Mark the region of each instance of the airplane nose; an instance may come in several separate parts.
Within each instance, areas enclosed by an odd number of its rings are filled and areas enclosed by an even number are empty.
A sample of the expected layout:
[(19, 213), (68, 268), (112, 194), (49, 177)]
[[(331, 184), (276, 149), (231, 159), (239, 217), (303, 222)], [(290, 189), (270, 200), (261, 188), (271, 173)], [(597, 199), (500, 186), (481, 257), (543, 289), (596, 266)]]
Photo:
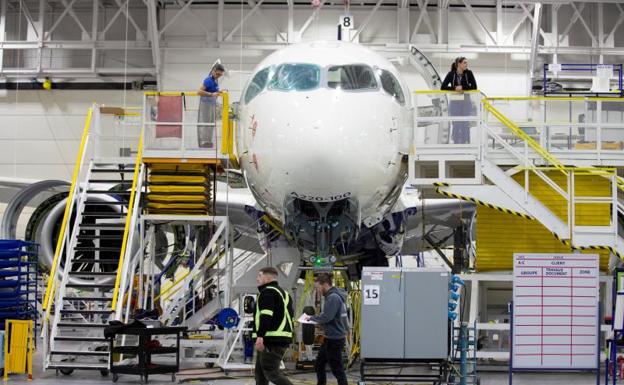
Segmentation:
[[(284, 169), (293, 180), (293, 185), (306, 184), (311, 189), (319, 191), (331, 191), (336, 194), (346, 193), (357, 185), (368, 184), (374, 185), (381, 182), (376, 176), (389, 172), (388, 165), (396, 156), (397, 152), (391, 137), (391, 118), (372, 110), (368, 113), (354, 108), (339, 108), (330, 104), (323, 110), (318, 110), (308, 114), (296, 114), (285, 124), (290, 128), (284, 133), (280, 148), (285, 154), (284, 159), (292, 159), (283, 165)], [(311, 119), (305, 117), (314, 116)], [(343, 186), (353, 186), (348, 188)]]

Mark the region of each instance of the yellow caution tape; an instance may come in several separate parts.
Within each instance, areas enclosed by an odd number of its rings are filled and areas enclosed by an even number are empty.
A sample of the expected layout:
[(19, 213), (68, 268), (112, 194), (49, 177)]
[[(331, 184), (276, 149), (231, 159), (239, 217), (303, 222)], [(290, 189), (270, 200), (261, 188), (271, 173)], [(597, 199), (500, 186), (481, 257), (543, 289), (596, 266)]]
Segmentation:
[[(509, 214), (518, 216), (530, 220), (536, 220), (536, 218), (532, 216), (485, 202), (474, 198), (441, 190), (441, 187), (449, 187), (449, 183), (437, 182), (433, 184), (436, 186), (435, 191), (438, 193), (452, 198), (464, 200)], [(624, 260), (624, 255), (611, 246), (574, 246), (570, 240), (561, 238), (555, 232), (551, 232), (555, 238), (567, 246), (574, 250), (608, 250), (619, 258)]]

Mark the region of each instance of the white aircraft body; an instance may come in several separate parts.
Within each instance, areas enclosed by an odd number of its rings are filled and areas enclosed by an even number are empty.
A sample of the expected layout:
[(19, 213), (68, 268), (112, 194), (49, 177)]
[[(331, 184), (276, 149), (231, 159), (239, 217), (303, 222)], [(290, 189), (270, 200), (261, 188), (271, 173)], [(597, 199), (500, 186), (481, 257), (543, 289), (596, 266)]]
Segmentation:
[[(357, 237), (361, 224), (369, 228), (378, 224), (398, 201), (406, 176), (406, 163), (413, 123), (413, 110), (410, 93), (398, 70), (388, 60), (361, 45), (343, 42), (309, 42), (290, 46), (268, 56), (255, 68), (240, 101), (237, 146), (241, 166), (251, 191), (259, 205), (272, 217), (284, 224), (288, 234), (323, 254), (340, 239)], [(318, 234), (307, 234), (311, 230)]]

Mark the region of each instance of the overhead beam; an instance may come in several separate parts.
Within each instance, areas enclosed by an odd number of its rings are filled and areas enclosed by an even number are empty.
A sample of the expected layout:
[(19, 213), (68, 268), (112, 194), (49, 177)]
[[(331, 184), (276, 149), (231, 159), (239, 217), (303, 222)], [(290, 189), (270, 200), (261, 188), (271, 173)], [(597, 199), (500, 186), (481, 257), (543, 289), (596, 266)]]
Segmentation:
[(102, 36), (105, 36), (107, 32), (112, 26), (116, 20), (123, 11), (123, 10), (126, 6), (130, 0), (126, 0), (126, 2), (121, 6), (118, 9), (111, 19), (109, 21), (105, 27), (101, 32)]
[[(558, 12), (560, 7), (561, 6), (557, 4), (553, 4), (552, 6), (551, 4), (551, 17), (552, 35), (555, 39), (555, 48), (559, 48), (558, 30), (559, 32), (558, 25)], [(558, 54), (555, 52), (552, 56), (552, 63), (558, 63)]]
[(224, 17), (224, 0), (218, 0), (217, 17), (217, 42), (223, 42), (224, 25), (223, 21)]
[(597, 38), (596, 37), (591, 30), (582, 16), (578, 9), (575, 5), (574, 2), (570, 2), (570, 5), (574, 11), (576, 15), (578, 15), (579, 20), (587, 32), (595, 46), (598, 46)]
[(160, 35), (158, 32), (157, 7), (156, 0), (148, 0), (148, 31), (150, 38), (152, 57), (152, 61), (154, 66), (157, 79), (157, 84), (160, 90), (160, 80), (161, 60), (160, 45), (159, 43), (160, 39)]
[(539, 27), (541, 23), (542, 11), (542, 4), (536, 3), (534, 9), (533, 24), (532, 33), (531, 48), (529, 60), (529, 78), (530, 80), (527, 85), (527, 95), (530, 95), (532, 88), (533, 82), (535, 75), (535, 69), (539, 43)]
[(195, 0), (189, 0), (165, 25), (159, 32), (159, 36), (162, 36), (165, 31), (184, 13), (185, 13), (188, 8), (192, 5)]
[(94, 72), (96, 67), (97, 61), (97, 51), (95, 43), (97, 42), (98, 38), (99, 14), (99, 0), (92, 0), (92, 24), (91, 41), (95, 44), (91, 50), (91, 67)]
[(615, 4), (618, 9), (620, 13), (620, 15), (618, 19), (614, 25), (612, 29), (605, 39), (604, 43), (605, 42), (610, 39), (614, 38), (614, 35), (616, 31), (621, 25), (624, 21), (624, 10), (623, 10), (621, 5), (619, 4)]
[(287, 28), (287, 40), (290, 44), (290, 42), (295, 42), (294, 29), (294, 5), (293, 0), (287, 0), (288, 11)]
[(130, 14), (128, 7), (128, 2), (126, 2), (125, 6), (122, 7), (122, 1), (120, 0), (115, 0), (116, 4), (120, 7), (130, 23), (135, 29), (139, 38), (141, 39), (145, 39), (145, 37), (142, 31), (137, 24), (134, 19)]
[(20, 8), (25, 17), (32, 28), (38, 40), (40, 32), (35, 24), (27, 5), (24, 0), (19, 0)]
[(228, 34), (225, 38), (224, 40), (226, 41), (230, 41), (235, 33), (238, 31), (247, 20), (250, 17), (259, 10), (260, 6), (264, 1), (265, 0), (260, 0), (243, 18)]
[(420, 12), (412, 33), (410, 38), (410, 42), (413, 42), (416, 38), (418, 31), (423, 20), (425, 20), (425, 23), (429, 29), (429, 31), (437, 42), (436, 34), (433, 31), (427, 10), (427, 5), (428, 7), (429, 0), (417, 0), (418, 5)]
[(481, 19), (476, 13), (472, 7), (469, 2), (469, 0), (462, 0), (462, 1), (466, 8), (473, 17), (481, 27), (486, 33), (487, 35), (494, 44), (494, 45), (498, 45), (497, 41), (492, 35)]
[(41, 73), (43, 62), (42, 64), (43, 58), (43, 40), (45, 28), (45, 6), (46, 0), (39, 0), (38, 19), (40, 31), (38, 35), (39, 45), (37, 52), (37, 68)]
[[(282, 30), (281, 32), (278, 27), (272, 21), (272, 20), (265, 15), (260, 8), (258, 8), (257, 13), (260, 18), (264, 19), (265, 23), (266, 23), (272, 27), (276, 34), (282, 41), (286, 42), (287, 40), (288, 39), (283, 36)], [(250, 7), (255, 7), (256, 4), (254, 0), (247, 0), (247, 4), (248, 3)]]
[(509, 40), (511, 38), (513, 43), (513, 39), (517, 33), (519, 29), (525, 22), (533, 9), (533, 4), (526, 9), (522, 7), (525, 11), (523, 17), (516, 24), (511, 31), (509, 35), (506, 36), (502, 44), (503, 45), (505, 45)]
[[(533, 23), (535, 22), (533, 17), (530, 13), (530, 12), (526, 7), (524, 4), (520, 3), (520, 5), (523, 10), (532, 24)], [(539, 26), (539, 33), (542, 38), (551, 45), (553, 45), (553, 43), (547, 36), (541, 27), (541, 26), (537, 25)]]
[(448, 44), (448, 19), (449, 11), (448, 4), (449, 0), (440, 0), (438, 8), (438, 27), (437, 44)]
[(379, 8), (382, 4), (384, 0), (378, 0), (376, 4), (372, 10), (371, 10), (366, 18), (360, 26), (356, 31), (354, 35), (351, 37), (350, 41), (355, 41), (359, 36), (363, 30), (365, 30), (368, 24), (373, 18)]
[(418, 6), (421, 7), (422, 5), (422, 12), (424, 12), (424, 21), (429, 31), (434, 38), (434, 41), (437, 41), (437, 39), (435, 31), (432, 25), (430, 17), (427, 8), (428, 4), (428, 0), (422, 1), (424, 0), (417, 0)]
[(62, 4), (69, 10), (69, 14), (79, 27), (83, 33), (87, 36), (89, 36), (89, 34), (86, 29), (82, 23), (79, 19), (77, 15), (74, 11), (72, 7), (67, 7), (67, 3), (68, 4), (66, 0), (61, 0)]
[[(6, 41), (6, 25), (7, 5), (7, 1), (0, 1), (0, 46)], [(0, 49), (0, 73), (3, 69), (3, 58), (4, 50)]]
[(78, 0), (73, 0), (68, 4), (70, 5), (66, 6), (64, 10), (56, 21), (45, 35), (44, 40), (48, 40), (49, 38), (64, 18), (69, 12), (71, 8), (76, 2)]
[(328, 0), (323, 0), (320, 4), (312, 13), (304, 23), (299, 31), (299, 36), (303, 36), (303, 35), (309, 27), (311, 24), (316, 18), (320, 11), (323, 7), (327, 1)]
[[(419, 4), (418, 9), (419, 7), (419, 12), (418, 17), (415, 24), (412, 32), (410, 38), (409, 43), (414, 42), (420, 28), (421, 23), (424, 16), (424, 11), (423, 9)], [(428, 3), (429, 0), (425, 0), (425, 3)]]
[(410, 43), (410, 6), (408, 0), (401, 0), (401, 4), (397, 4), (397, 34), (396, 43)]
[(562, 43), (565, 37), (568, 36), (571, 29), (576, 23), (577, 22), (581, 12), (584, 10), (585, 6), (586, 3), (581, 3), (578, 9), (578, 12), (575, 12), (572, 17), (569, 24), (567, 25), (562, 34), (558, 39), (560, 44), (561, 43)]
[(501, 40), (501, 38), (503, 31), (503, 12), (502, 8), (503, 4), (502, 5), (503, 0), (496, 0), (496, 35), (497, 41)]

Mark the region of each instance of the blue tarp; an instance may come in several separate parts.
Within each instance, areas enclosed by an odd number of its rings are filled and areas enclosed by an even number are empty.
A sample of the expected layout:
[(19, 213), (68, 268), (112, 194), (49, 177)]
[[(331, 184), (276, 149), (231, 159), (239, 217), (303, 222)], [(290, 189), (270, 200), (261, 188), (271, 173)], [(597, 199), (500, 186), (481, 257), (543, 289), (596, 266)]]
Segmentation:
[(37, 244), (32, 242), (28, 242), (20, 240), (6, 239), (0, 239), (0, 249), (6, 250), (9, 249), (16, 249), (24, 247), (33, 246), (37, 246)]

